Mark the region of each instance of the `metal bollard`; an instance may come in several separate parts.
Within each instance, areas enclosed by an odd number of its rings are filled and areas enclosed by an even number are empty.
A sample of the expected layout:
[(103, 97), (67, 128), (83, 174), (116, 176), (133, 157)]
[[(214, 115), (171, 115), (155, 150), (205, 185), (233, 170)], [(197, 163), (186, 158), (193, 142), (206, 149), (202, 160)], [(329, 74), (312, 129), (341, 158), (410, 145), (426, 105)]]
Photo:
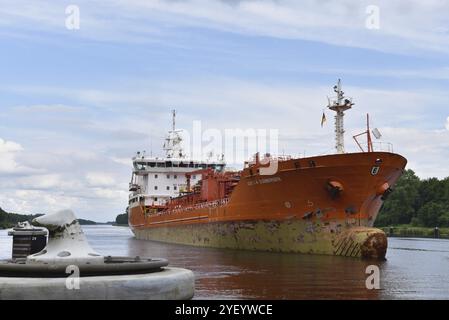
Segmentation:
[(23, 223), (19, 223), (18, 226), (14, 227), (13, 230), (8, 232), (8, 235), (13, 236), (12, 259), (16, 259), (25, 258), (29, 255), (39, 252), (44, 249), (47, 243), (47, 229), (33, 227), (32, 225), (27, 222)]

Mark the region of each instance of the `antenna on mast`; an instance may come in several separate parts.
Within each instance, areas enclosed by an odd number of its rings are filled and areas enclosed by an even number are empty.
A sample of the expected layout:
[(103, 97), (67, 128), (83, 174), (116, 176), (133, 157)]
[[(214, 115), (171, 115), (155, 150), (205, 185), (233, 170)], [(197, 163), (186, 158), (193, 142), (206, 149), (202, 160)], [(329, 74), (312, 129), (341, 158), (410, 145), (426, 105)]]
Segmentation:
[(172, 111), (172, 131), (175, 131), (175, 123), (176, 111), (174, 108)]
[(335, 119), (335, 131), (336, 137), (335, 136), (336, 143), (336, 147), (337, 153), (342, 154), (345, 152), (344, 145), (344, 121), (343, 123), (344, 115), (344, 111), (351, 109), (354, 104), (351, 99), (345, 97), (341, 87), (341, 79), (338, 79), (337, 84), (333, 87), (334, 91), (337, 95), (332, 102), (330, 99), (327, 107), (331, 110), (336, 112)]
[(168, 134), (165, 139), (164, 148), (166, 152), (166, 157), (169, 158), (184, 158), (185, 156), (182, 148), (181, 143), (183, 139), (180, 133), (183, 130), (176, 130), (176, 110), (172, 109), (172, 130), (168, 132)]
[(150, 138), (150, 157), (153, 157), (153, 137), (151, 133)]

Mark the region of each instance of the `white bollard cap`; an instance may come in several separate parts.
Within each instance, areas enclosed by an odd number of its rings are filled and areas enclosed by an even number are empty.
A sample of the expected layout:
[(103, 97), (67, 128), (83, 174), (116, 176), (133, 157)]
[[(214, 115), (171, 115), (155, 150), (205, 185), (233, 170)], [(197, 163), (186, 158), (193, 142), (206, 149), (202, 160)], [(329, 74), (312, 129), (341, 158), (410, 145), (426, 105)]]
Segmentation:
[(104, 257), (93, 250), (89, 244), (73, 211), (69, 210), (64, 210), (54, 213), (45, 215), (34, 219), (31, 223), (35, 226), (47, 228), (49, 232), (47, 246), (41, 252), (28, 256), (26, 260), (26, 264), (72, 265), (95, 264), (104, 264)]

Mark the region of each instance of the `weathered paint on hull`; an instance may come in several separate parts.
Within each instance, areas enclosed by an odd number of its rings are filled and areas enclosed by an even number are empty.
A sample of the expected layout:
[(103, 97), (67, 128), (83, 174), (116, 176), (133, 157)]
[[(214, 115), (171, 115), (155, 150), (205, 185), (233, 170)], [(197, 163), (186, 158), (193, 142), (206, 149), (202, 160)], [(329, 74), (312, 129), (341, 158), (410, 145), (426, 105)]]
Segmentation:
[[(147, 212), (143, 205), (136, 203), (129, 207), (129, 224), (137, 238), (190, 245), (242, 249), (323, 254), (384, 259), (387, 247), (387, 240), (384, 232), (372, 227), (382, 204), (386, 188), (393, 186), (402, 173), (408, 160), (394, 153), (370, 152), (365, 153), (342, 154), (287, 160), (278, 163), (278, 170), (274, 175), (263, 176), (256, 169), (247, 168), (243, 170), (240, 181), (233, 191), (227, 203), (210, 206), (205, 205), (193, 208), (183, 208), (157, 213)], [(342, 186), (338, 195), (334, 195), (328, 187), (330, 182), (336, 182)]]
[[(209, 247), (296, 253), (321, 254), (381, 259), (385, 257), (387, 246), (387, 239), (384, 232), (376, 228), (360, 227), (351, 227), (332, 229), (327, 225), (319, 223), (312, 223), (299, 220), (292, 220), (288, 221), (244, 221), (221, 223), (196, 224), (145, 229), (132, 229), (137, 239), (149, 240), (205, 247)], [(339, 225), (335, 223), (331, 225)]]

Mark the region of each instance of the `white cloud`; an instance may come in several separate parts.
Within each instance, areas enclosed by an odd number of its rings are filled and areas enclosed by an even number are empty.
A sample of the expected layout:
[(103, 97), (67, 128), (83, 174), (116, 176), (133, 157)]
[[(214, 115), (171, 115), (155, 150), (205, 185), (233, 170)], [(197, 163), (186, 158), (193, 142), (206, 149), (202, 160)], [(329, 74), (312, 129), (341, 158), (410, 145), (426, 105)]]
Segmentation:
[[(371, 0), (359, 1), (348, 0), (334, 1), (307, 0), (303, 1), (288, 0), (278, 1), (248, 1), (192, 0), (185, 1), (141, 0), (117, 0), (105, 2), (97, 2), (94, 7), (89, 2), (81, 0), (77, 1), (81, 14), (81, 29), (76, 32), (69, 33), (64, 27), (64, 6), (50, 1), (41, 1), (37, 4), (29, 0), (3, 1), (0, 13), (2, 17), (1, 22), (11, 29), (43, 30), (50, 33), (63, 34), (69, 36), (111, 41), (162, 42), (173, 46), (172, 37), (179, 37), (176, 31), (188, 27), (203, 28), (268, 37), (311, 40), (340, 45), (371, 48), (376, 50), (410, 52), (410, 49), (431, 50), (449, 52), (448, 24), (449, 2), (434, 0), (424, 2), (416, 0), (376, 1), (380, 9), (380, 30), (368, 30), (365, 26), (367, 6), (373, 4)], [(2, 33), (10, 36), (12, 32), (6, 30)]]
[(76, 177), (72, 177), (69, 173), (70, 171), (64, 173), (35, 174), (34, 174), (23, 177), (19, 177), (14, 180), (14, 188), (20, 188), (24, 190), (38, 190), (52, 192), (71, 192), (81, 190), (86, 186)]
[(21, 145), (17, 143), (10, 141), (6, 141), (0, 138), (0, 153), (12, 153), (20, 151), (24, 150), (23, 149)]
[(132, 162), (131, 158), (127, 158), (111, 157), (111, 160), (115, 162), (125, 166), (129, 168), (130, 167), (132, 166)]
[(405, 156), (408, 160), (408, 168), (413, 169), (419, 176), (424, 178), (431, 177), (435, 177), (444, 178), (449, 176), (448, 169), (440, 164), (446, 163), (449, 156), (449, 132), (443, 129), (435, 130), (422, 130), (415, 128), (399, 128), (385, 127), (380, 129), (384, 135), (395, 141), (394, 147), (394, 151)]
[(0, 173), (12, 173), (16, 172), (21, 169), (15, 159), (17, 153), (23, 150), (22, 146), (20, 144), (10, 141), (6, 141), (0, 138)]
[(56, 189), (60, 187), (62, 183), (61, 176), (57, 174), (47, 174), (43, 175), (36, 175), (19, 178), (15, 181), (24, 189), (38, 189), (42, 190), (51, 189)]
[(128, 198), (128, 192), (124, 189), (125, 190), (120, 190), (100, 189), (95, 189), (95, 194), (100, 198), (105, 200), (103, 201), (107, 201), (120, 199), (124, 201)]
[(445, 126), (448, 131), (449, 131), (449, 117), (447, 117)]
[(36, 113), (58, 113), (62, 112), (62, 113), (78, 111), (80, 108), (60, 104), (56, 104), (54, 105), (36, 105), (18, 106), (14, 107), (13, 110), (25, 113), (31, 113), (29, 112)]
[(47, 213), (69, 208), (74, 208), (78, 206), (80, 202), (78, 198), (58, 193), (51, 193), (41, 190), (34, 190), (21, 189), (17, 190), (7, 190), (0, 193), (0, 203), (3, 209), (14, 212), (25, 214)]
[(115, 179), (109, 174), (105, 172), (90, 172), (86, 174), (86, 179), (90, 187), (110, 187), (115, 185), (116, 183)]
[[(15, 142), (0, 139), (0, 207), (12, 212), (27, 213), (47, 213), (66, 208), (71, 208), (77, 213), (79, 217), (102, 221), (112, 220), (118, 213), (122, 213), (127, 204), (127, 181), (129, 177), (129, 168), (118, 169), (114, 174), (98, 170), (106, 167), (110, 170), (115, 170), (118, 165), (107, 157), (103, 156), (104, 151), (98, 150), (93, 146), (89, 149), (89, 142), (69, 146), (65, 149), (55, 148), (53, 140), (44, 140), (42, 145), (36, 145), (35, 137), (31, 133), (25, 141), (34, 147), (26, 148)], [(34, 117), (33, 114), (19, 114), (20, 119), (24, 120), (24, 117)], [(29, 165), (33, 165), (36, 169), (32, 169)], [(60, 127), (57, 131), (61, 131)]]

